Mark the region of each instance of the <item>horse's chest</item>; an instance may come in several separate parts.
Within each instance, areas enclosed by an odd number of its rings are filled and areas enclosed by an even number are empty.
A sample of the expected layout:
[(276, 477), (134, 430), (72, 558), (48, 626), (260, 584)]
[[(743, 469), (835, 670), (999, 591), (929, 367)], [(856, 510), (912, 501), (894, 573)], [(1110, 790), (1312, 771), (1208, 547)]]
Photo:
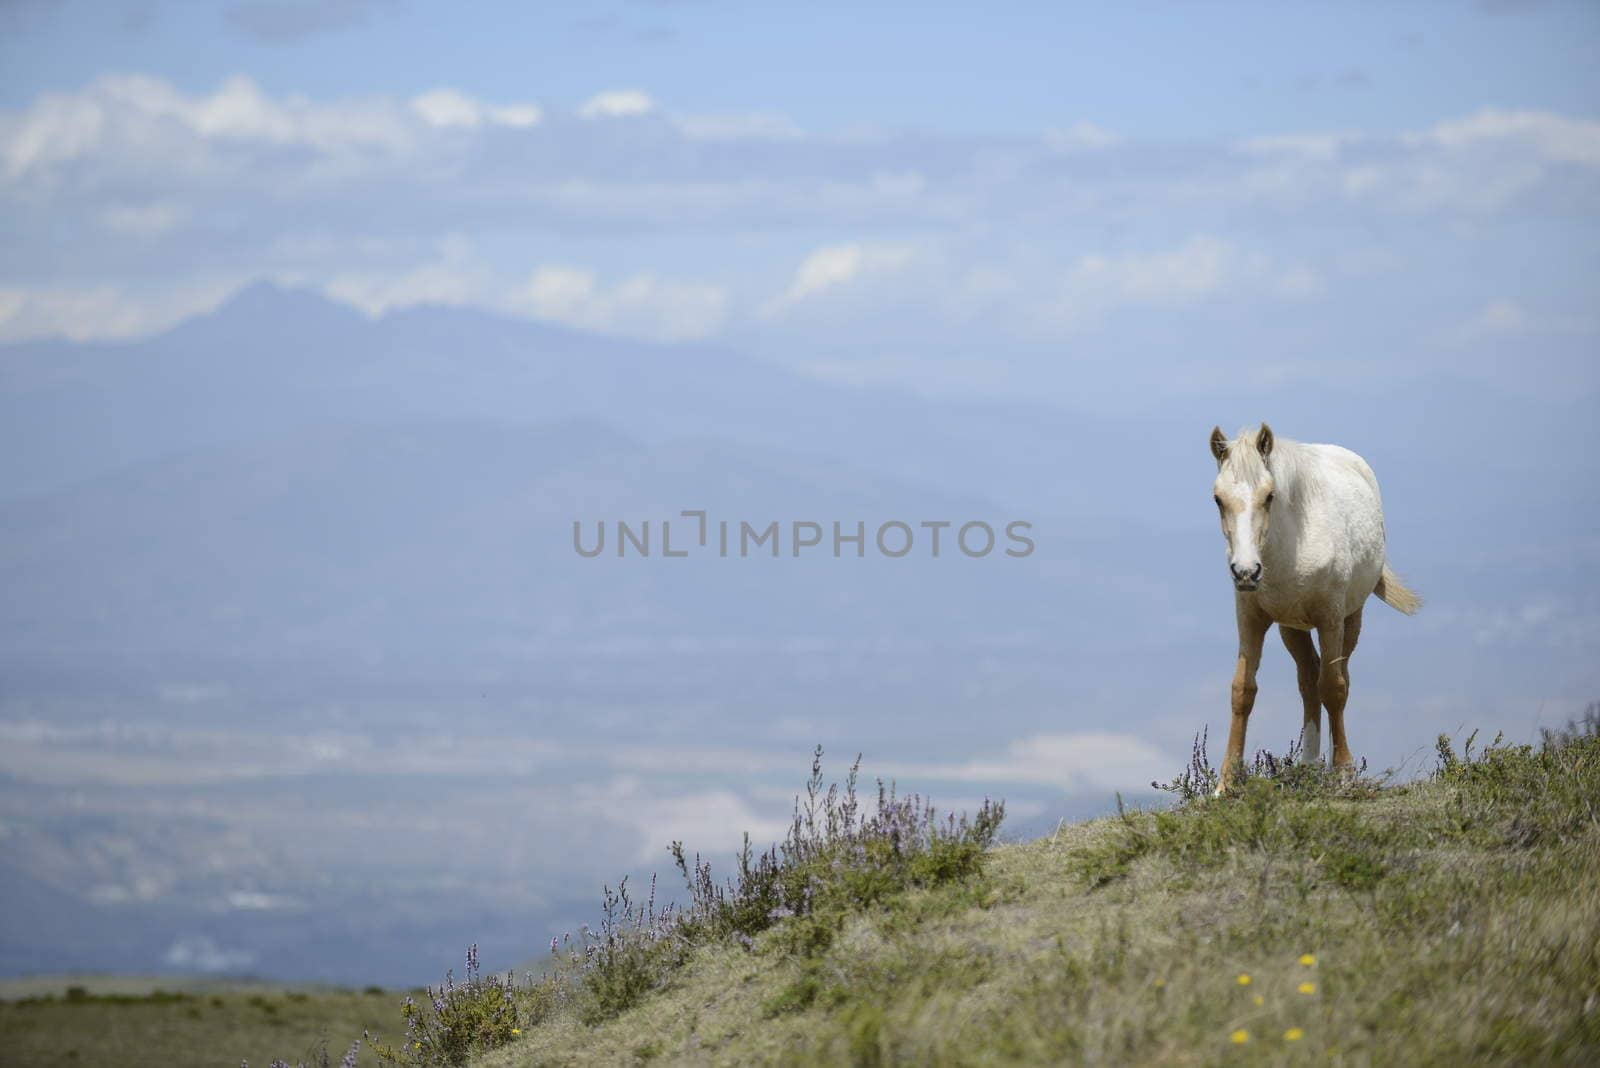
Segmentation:
[(1263, 587), (1257, 594), (1258, 604), (1273, 621), (1284, 627), (1303, 630), (1314, 630), (1319, 617), (1325, 615), (1326, 599), (1309, 590), (1273, 588)]

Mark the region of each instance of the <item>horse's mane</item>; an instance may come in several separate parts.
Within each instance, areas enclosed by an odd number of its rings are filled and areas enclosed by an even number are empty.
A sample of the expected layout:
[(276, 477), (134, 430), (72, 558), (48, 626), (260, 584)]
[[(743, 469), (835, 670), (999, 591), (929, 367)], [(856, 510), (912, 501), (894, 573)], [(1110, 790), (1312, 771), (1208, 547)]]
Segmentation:
[(1223, 466), (1246, 484), (1254, 484), (1265, 474), (1270, 473), (1276, 485), (1276, 491), (1287, 498), (1300, 496), (1310, 488), (1312, 480), (1302, 477), (1304, 453), (1300, 443), (1274, 433), (1270, 457), (1264, 459), (1259, 449), (1260, 428), (1246, 428), (1240, 430), (1234, 440), (1228, 443)]

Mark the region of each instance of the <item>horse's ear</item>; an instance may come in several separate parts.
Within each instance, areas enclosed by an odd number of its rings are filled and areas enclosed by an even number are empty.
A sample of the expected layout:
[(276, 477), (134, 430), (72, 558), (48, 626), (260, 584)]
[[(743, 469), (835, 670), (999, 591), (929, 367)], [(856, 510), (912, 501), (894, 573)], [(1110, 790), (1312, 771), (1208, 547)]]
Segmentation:
[(1220, 467), (1226, 457), (1228, 447), (1226, 437), (1218, 425), (1213, 430), (1210, 437), (1210, 449)]
[(1274, 444), (1274, 435), (1269, 425), (1263, 422), (1256, 438), (1256, 444), (1258, 451), (1263, 459), (1269, 458)]

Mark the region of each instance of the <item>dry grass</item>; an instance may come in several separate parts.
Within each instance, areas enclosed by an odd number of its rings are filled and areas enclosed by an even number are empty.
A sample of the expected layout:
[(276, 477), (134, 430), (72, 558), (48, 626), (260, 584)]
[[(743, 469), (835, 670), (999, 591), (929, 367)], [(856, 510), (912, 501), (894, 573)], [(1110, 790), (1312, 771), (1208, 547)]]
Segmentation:
[(629, 1063), (746, 1064), (1336, 1063), (1600, 1064), (1600, 754), (1593, 734), (1538, 749), (1502, 749), (1446, 768), (1436, 780), (1353, 799), (1261, 783), (1238, 799), (1189, 807), (1173, 815), (1134, 814), (1067, 828), (1051, 839), (994, 849), (982, 875), (930, 890), (915, 890), (852, 915), (832, 942), (812, 953), (797, 951), (778, 925), (746, 949), (733, 944), (702, 948), (668, 985), (616, 1019), (591, 1027), (560, 1014), (517, 1043), (472, 1063), (482, 1068)]
[[(749, 1065), (1270, 1064), (1600, 1064), (1600, 711), (1581, 729), (1537, 747), (1498, 747), (1463, 756), (1442, 745), (1439, 771), (1431, 781), (1383, 789), (1327, 779), (1286, 764), (1251, 777), (1238, 797), (1068, 826), (1045, 840), (993, 848), (925, 880), (915, 865), (884, 865), (867, 840), (838, 839), (850, 846), (822, 865), (837, 886), (812, 881), (805, 910), (775, 908), (753, 927), (728, 902), (766, 900), (747, 887), (725, 901), (714, 894), (686, 927), (661, 927), (681, 951), (666, 967), (646, 952), (645, 982), (622, 998), (588, 980), (605, 953), (574, 954), (574, 970), (514, 992), (517, 1027), (506, 1046), (470, 1061), (477, 1068), (644, 1063)], [(0, 1002), (0, 1064), (258, 1064), (274, 1056), (307, 1057), (324, 1034), (334, 1059), (365, 1028), (396, 1033), (394, 997), (272, 992)], [(655, 922), (620, 927), (623, 948)], [(936, 858), (967, 841), (958, 835), (926, 855)]]
[[(57, 984), (11, 1001), (0, 1001), (0, 1065), (34, 1068), (111, 1065), (127, 1068), (172, 1068), (189, 1065), (238, 1065), (242, 1059), (262, 1068), (278, 1057), (315, 1064), (324, 1041), (334, 1064), (365, 1028), (388, 1024), (394, 1017), (395, 995), (386, 992), (292, 991), (275, 988), (195, 988), (177, 994), (119, 988), (105, 981), (85, 980), (93, 994), (64, 997), (65, 988)], [(375, 1065), (376, 1058), (363, 1048), (359, 1065)]]

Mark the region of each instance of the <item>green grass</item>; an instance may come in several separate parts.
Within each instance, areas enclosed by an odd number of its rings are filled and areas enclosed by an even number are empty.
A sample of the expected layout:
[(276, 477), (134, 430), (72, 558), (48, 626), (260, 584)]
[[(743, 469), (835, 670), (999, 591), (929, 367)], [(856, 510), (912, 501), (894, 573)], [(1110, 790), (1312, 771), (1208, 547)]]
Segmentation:
[(470, 1062), (478, 1068), (605, 1064), (1130, 1064), (1580, 1064), (1600, 1061), (1600, 739), (1589, 729), (1536, 747), (1496, 747), (1467, 757), (1442, 748), (1441, 770), (1429, 781), (1385, 789), (1291, 768), (1251, 779), (1236, 797), (1160, 813), (1131, 813), (1063, 829), (1049, 839), (991, 849), (979, 869), (936, 884), (904, 888), (828, 913), (829, 930), (817, 937), (818, 917), (791, 917), (759, 933), (747, 948), (735, 937), (700, 946), (630, 1007), (607, 1019), (584, 1014), (581, 994), (555, 1006), (513, 1043)]
[[(56, 1068), (116, 1065), (120, 1068), (174, 1068), (192, 1065), (237, 1066), (243, 1058), (256, 1068), (266, 1068), (274, 1058), (317, 1063), (316, 1053), (324, 1039), (334, 1065), (365, 1028), (392, 1028), (398, 996), (390, 992), (296, 991), (273, 988), (199, 988), (174, 992), (155, 989), (127, 990), (86, 980), (84, 985), (58, 986), (0, 1003), (0, 1065)], [(376, 1065), (377, 1059), (364, 1050), (359, 1064)]]

